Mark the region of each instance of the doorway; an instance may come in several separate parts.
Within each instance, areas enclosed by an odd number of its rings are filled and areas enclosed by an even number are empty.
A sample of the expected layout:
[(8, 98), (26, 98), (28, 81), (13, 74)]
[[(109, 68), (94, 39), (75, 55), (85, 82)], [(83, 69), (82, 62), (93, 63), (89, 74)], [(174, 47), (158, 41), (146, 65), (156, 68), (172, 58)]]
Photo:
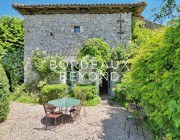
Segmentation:
[(103, 95), (107, 95), (108, 94), (109, 86), (109, 73), (108, 71), (104, 77), (102, 77), (102, 84), (100, 86), (100, 95), (102, 96)]

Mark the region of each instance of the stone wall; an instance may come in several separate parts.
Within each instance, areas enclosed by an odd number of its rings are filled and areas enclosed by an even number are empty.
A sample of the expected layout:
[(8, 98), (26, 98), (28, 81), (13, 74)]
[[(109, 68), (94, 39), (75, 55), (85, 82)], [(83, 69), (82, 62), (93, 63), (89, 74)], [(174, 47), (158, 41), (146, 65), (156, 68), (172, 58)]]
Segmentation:
[(144, 17), (133, 17), (133, 18), (137, 23), (138, 20), (142, 20), (144, 23), (144, 27), (147, 28), (148, 28), (152, 30), (157, 29), (161, 27), (163, 27), (163, 25), (157, 23), (144, 19)]
[[(30, 61), (30, 57), (33, 51), (38, 50), (44, 51), (48, 54), (49, 53), (57, 53), (60, 55), (66, 56), (66, 58), (70, 57), (75, 56), (81, 45), (89, 38), (100, 38), (104, 40), (110, 44), (111, 48), (115, 47), (119, 41), (124, 44), (127, 44), (129, 40), (131, 40), (132, 35), (131, 34), (131, 13), (116, 13), (112, 14), (63, 14), (41, 15), (26, 15), (25, 18), (25, 29), (24, 27), (25, 33), (25, 53), (24, 51), (25, 59), (25, 83), (28, 79), (28, 75), (32, 75), (32, 73)], [(74, 26), (79, 26), (81, 31), (80, 33), (74, 33)]]
[(152, 22), (148, 20), (144, 19), (145, 25), (145, 27), (150, 29), (153, 30), (158, 28), (163, 27), (163, 25), (155, 23), (156, 22)]

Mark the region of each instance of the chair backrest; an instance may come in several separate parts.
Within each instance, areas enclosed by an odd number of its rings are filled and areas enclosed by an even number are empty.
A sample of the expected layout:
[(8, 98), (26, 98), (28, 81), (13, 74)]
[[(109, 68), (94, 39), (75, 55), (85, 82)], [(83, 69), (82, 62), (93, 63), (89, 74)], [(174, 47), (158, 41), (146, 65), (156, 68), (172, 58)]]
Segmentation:
[(47, 96), (43, 96), (42, 99), (43, 104), (44, 103), (48, 103), (49, 99)]
[(79, 92), (79, 99), (82, 103), (83, 102), (86, 100), (86, 94), (81, 92), (80, 94)]
[(136, 108), (137, 106), (133, 103), (129, 103), (128, 106), (128, 111), (132, 113), (133, 112), (138, 108)]
[(78, 105), (77, 106), (76, 111), (77, 109), (76, 114), (79, 115), (80, 114), (81, 108), (82, 105), (80, 104)]
[(139, 119), (143, 119), (145, 116), (144, 108), (142, 106), (138, 106), (137, 109), (139, 113), (139, 117), (138, 115)]
[(54, 105), (46, 103), (44, 104), (43, 105), (45, 112), (45, 114), (47, 114), (55, 112), (55, 108)]

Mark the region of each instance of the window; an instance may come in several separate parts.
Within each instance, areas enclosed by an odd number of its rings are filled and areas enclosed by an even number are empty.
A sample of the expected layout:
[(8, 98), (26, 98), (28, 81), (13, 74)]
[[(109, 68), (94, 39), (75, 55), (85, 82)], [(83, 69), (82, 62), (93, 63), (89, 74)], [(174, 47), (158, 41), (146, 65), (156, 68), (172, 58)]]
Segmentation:
[(74, 26), (74, 33), (80, 33), (80, 26)]

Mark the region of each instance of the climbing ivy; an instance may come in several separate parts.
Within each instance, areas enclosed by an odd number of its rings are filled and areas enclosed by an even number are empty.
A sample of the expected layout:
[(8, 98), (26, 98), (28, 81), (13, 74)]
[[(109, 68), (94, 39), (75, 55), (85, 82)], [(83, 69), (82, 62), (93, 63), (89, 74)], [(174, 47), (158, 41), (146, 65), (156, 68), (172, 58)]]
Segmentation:
[(79, 61), (83, 60), (87, 61), (88, 65), (90, 65), (93, 60), (97, 61), (97, 67), (96, 67), (101, 73), (102, 74), (104, 75), (105, 71), (106, 73), (107, 68), (105, 63), (109, 62), (111, 57), (110, 51), (110, 47), (108, 43), (107, 43), (101, 39), (97, 38), (92, 38), (85, 41), (80, 50), (78, 54), (78, 57)]
[[(60, 82), (59, 80), (60, 72), (66, 71), (64, 69), (63, 71), (64, 63), (61, 64), (61, 62), (64, 59), (60, 56), (54, 56), (50, 55), (47, 57), (40, 51), (35, 51), (32, 56), (31, 60), (34, 71), (38, 73), (38, 78), (37, 80), (40, 87), (41, 87), (46, 84), (56, 84)], [(53, 64), (52, 69), (51, 68), (51, 64)]]
[[(140, 47), (136, 56), (131, 60), (132, 64), (132, 68), (131, 70), (124, 79), (128, 93), (128, 99), (132, 101), (136, 101), (140, 105), (144, 106), (146, 113), (148, 116), (147, 126), (153, 133), (160, 137), (164, 136), (169, 140), (177, 140), (180, 136), (179, 129), (180, 131), (180, 122), (179, 118), (180, 114), (180, 78), (180, 18), (171, 26), (164, 30), (163, 29), (149, 32), (151, 31), (146, 30), (141, 33), (139, 32), (138, 36), (139, 38), (135, 40), (135, 43), (139, 45)], [(153, 124), (149, 122), (153, 122)]]

